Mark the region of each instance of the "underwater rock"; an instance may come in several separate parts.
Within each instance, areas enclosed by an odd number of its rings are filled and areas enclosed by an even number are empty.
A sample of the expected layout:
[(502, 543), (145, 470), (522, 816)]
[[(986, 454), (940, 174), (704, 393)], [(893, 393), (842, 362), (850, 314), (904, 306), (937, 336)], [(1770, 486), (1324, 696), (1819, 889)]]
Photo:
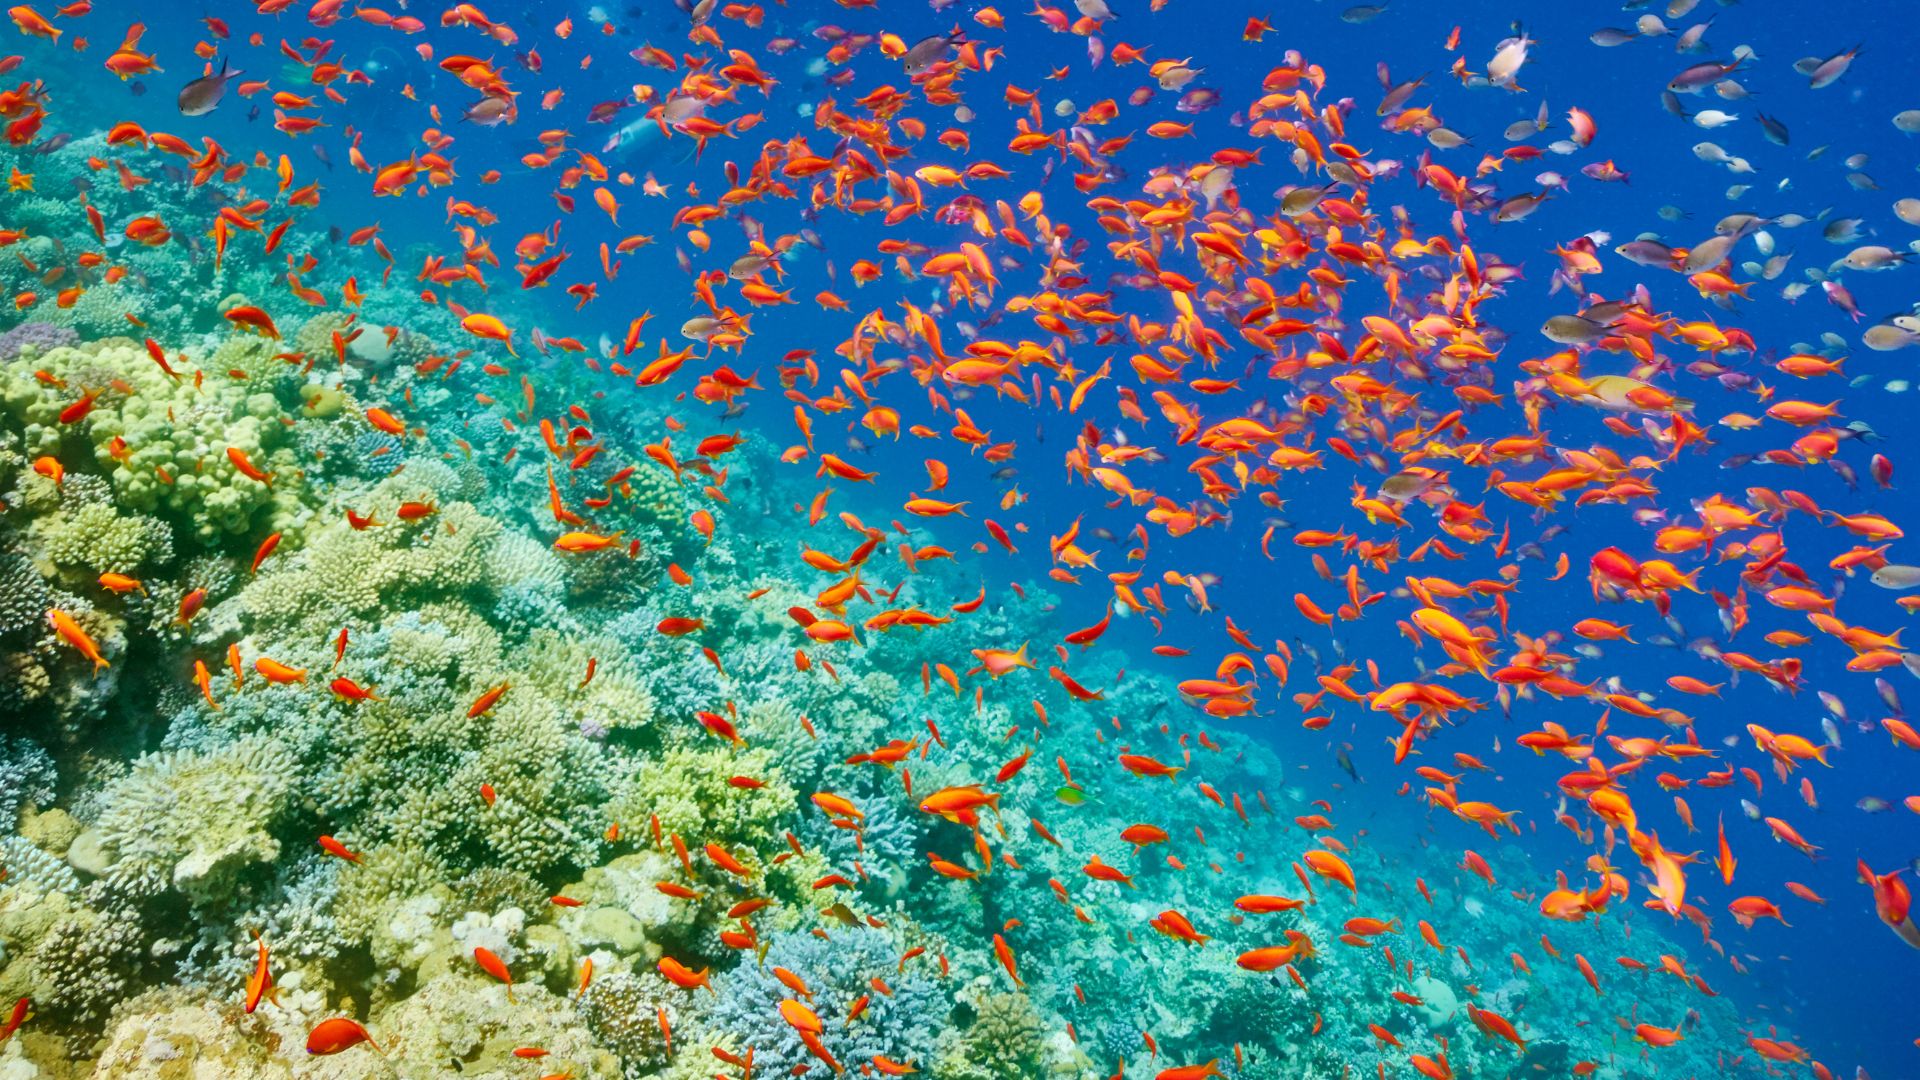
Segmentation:
[(603, 946), (622, 956), (630, 956), (641, 951), (648, 944), (647, 925), (623, 909), (610, 907), (595, 907), (583, 911), (579, 916), (568, 920), (568, 928), (571, 939), (586, 947)]
[(1449, 985), (1429, 975), (1424, 975), (1415, 979), (1409, 991), (1423, 1002), (1416, 1009), (1430, 1031), (1440, 1031), (1450, 1027), (1459, 1011), (1459, 1003), (1455, 993)]
[[(290, 1080), (294, 1073), (292, 1052), (305, 1050), (266, 1033), (264, 1024), (250, 1018), (240, 1019), (238, 1005), (201, 1000), (175, 991), (162, 991), (133, 1000), (117, 1012), (92, 1075), (113, 1080)], [(281, 1043), (278, 1054), (270, 1048)]]

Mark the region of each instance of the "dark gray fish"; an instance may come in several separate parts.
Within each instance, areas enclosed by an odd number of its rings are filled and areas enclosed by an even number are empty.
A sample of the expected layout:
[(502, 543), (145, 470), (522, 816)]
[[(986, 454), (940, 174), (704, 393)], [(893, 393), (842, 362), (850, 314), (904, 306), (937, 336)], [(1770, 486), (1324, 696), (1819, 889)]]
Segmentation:
[(1583, 318), (1603, 326), (1609, 326), (1623, 318), (1633, 305), (1626, 301), (1605, 301), (1591, 305), (1579, 314)]
[(1376, 110), (1377, 115), (1383, 115), (1397, 110), (1423, 85), (1425, 75), (1420, 78), (1393, 86), (1389, 89)]
[(1778, 120), (1756, 112), (1756, 118), (1763, 128), (1766, 138), (1777, 145), (1786, 146), (1789, 142), (1789, 135), (1788, 130), (1784, 124)]
[(957, 30), (949, 34), (934, 35), (922, 39), (909, 48), (903, 56), (903, 65), (907, 75), (912, 76), (920, 74), (946, 58), (949, 50), (964, 41), (964, 34)]
[(1839, 218), (1827, 223), (1823, 230), (1823, 237), (1830, 242), (1838, 244), (1854, 242), (1865, 235), (1861, 227), (1866, 223), (1862, 218)]
[(219, 105), (224, 96), (229, 81), (240, 76), (244, 72), (229, 70), (229, 62), (224, 57), (219, 73), (205, 75), (188, 83), (179, 93), (177, 103), (179, 111), (183, 116), (196, 117), (210, 113)]
[(1583, 344), (1596, 340), (1605, 334), (1603, 325), (1577, 315), (1558, 315), (1547, 320), (1541, 331), (1543, 335), (1560, 344)]
[(1687, 273), (1695, 273), (1716, 266), (1725, 259), (1742, 234), (1716, 235), (1690, 249), (1683, 265)]
[[(1831, 85), (1845, 75), (1855, 57), (1859, 54), (1861, 47), (1857, 44), (1854, 48), (1816, 63), (1810, 69), (1803, 72), (1808, 75), (1810, 88), (1819, 89)], [(1797, 71), (1808, 61), (1803, 60), (1795, 64)]]

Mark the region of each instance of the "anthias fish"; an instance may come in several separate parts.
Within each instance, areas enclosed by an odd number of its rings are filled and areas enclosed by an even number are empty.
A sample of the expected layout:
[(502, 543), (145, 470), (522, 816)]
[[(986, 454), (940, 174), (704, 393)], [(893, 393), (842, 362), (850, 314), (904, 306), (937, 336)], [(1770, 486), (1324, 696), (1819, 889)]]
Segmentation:
[[(307, 1055), (381, 1055), (405, 1075), (445, 1067), (448, 1038), (552, 1079), (669, 1069), (676, 1075), (939, 1075), (990, 1058), (1003, 1076), (1690, 1074), (1912, 1070), (1911, 1047), (1863, 1047), (1781, 987), (1832, 960), (1801, 945), (1871, 930), (1852, 955), (1873, 966), (1920, 947), (1898, 815), (1920, 812), (1920, 736), (1899, 701), (1920, 577), (1894, 478), (1909, 435), (1886, 358), (1920, 341), (1911, 301), (1920, 203), (1879, 186), (1912, 173), (1910, 145), (1823, 106), (1843, 98), (1920, 130), (1878, 84), (1897, 52), (1832, 40), (1798, 63), (1725, 40), (1765, 25), (1677, 0), (1619, 27), (1438, 25), (1389, 3), (1224, 22), (1188, 0), (989, 7), (721, 3), (435, 11), (261, 0), (155, 33), (121, 4), (15, 5), (0, 135), (14, 151), (0, 225), (17, 319), (1, 336), (6, 458), (4, 713), (52, 718), (0, 731), (42, 840), (56, 800), (98, 837), (106, 891), (25, 853), (5, 868), (109, 928), (107, 991), (47, 977), (49, 930), (0, 958), (25, 995), (0, 1032), (112, 1047), (150, 985), (270, 1022), (304, 997)], [(453, 998), (512, 1036), (426, 1034), (419, 1003)], [(1907, 1042), (1913, 1016), (1863, 983), (1849, 1005)], [(125, 103), (164, 78), (178, 117)], [(99, 747), (40, 766), (33, 739)]]

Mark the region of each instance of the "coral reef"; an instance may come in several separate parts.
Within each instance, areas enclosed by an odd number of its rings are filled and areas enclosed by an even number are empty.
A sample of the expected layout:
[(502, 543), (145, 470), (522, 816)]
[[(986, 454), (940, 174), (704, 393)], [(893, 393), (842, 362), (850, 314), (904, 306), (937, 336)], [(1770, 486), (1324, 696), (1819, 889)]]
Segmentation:
[[(1347, 918), (1427, 919), (1463, 956), (1500, 957), (1536, 913), (1431, 854), (1340, 835), (1378, 867), (1361, 902), (1327, 888), (1300, 912), (1227, 923), (1237, 895), (1296, 890), (1281, 853), (1303, 849), (1288, 820), (1312, 812), (1272, 741), (1224, 726), (1197, 746), (1170, 723), (1180, 692), (1116, 648), (1072, 660), (1074, 677), (1105, 694), (1096, 706), (1031, 671), (983, 693), (947, 666), (973, 646), (1060, 640), (1060, 598), (1038, 584), (977, 607), (965, 628), (857, 629), (858, 644), (802, 637), (795, 612), (829, 611), (787, 519), (769, 511), (815, 496), (764, 437), (747, 432), (724, 459), (649, 454), (669, 415), (656, 403), (603, 405), (597, 372), (553, 366), (519, 410), (478, 360), (457, 376), (437, 343), (469, 340), (453, 314), (387, 298), (284, 320), (280, 343), (234, 332), (207, 314), (285, 292), (278, 276), (174, 245), (123, 252), (127, 266), (221, 301), (188, 307), (130, 284), (94, 287), (67, 309), (41, 299), (0, 337), (0, 1001), (29, 997), (34, 1026), (0, 1052), (0, 1075), (266, 1080), (387, 1076), (709, 1078), (721, 1052), (754, 1056), (754, 1075), (826, 1077), (832, 1070), (780, 1010), (799, 1001), (823, 1022), (820, 1050), (851, 1072), (884, 1057), (941, 1080), (1087, 1079), (1241, 1045), (1245, 1078), (1401, 1071), (1367, 1024), (1429, 1049), (1445, 1036), (1456, 1075), (1491, 1076), (1607, 1059), (1609, 1039), (1543, 1003), (1588, 990), (1571, 964), (1529, 950), (1537, 975), (1507, 977), (1423, 953), (1418, 974), (1335, 956)], [(49, 159), (21, 214), (50, 220), (23, 244), (46, 260), (75, 214), (48, 189), (93, 190), (104, 211), (132, 213), (139, 199), (98, 185), (64, 154)], [(932, 612), (976, 593), (972, 573), (937, 558), (858, 585)], [(1642, 1013), (1667, 1018), (1691, 1009), (1719, 1047), (1736, 1028), (1733, 1006), (1666, 982), (1636, 983)], [(1208, 787), (1093, 768), (1120, 744), (1142, 754), (1204, 760)], [(1305, 932), (1323, 954), (1297, 962), (1300, 982), (1235, 966), (1236, 949)], [(1648, 937), (1691, 970), (1690, 952), (1661, 934), (1598, 919), (1579, 945), (1587, 956), (1645, 954)], [(1004, 774), (997, 805), (968, 822), (917, 809), (925, 794)], [(383, 1047), (309, 1059), (305, 1032), (329, 1015), (361, 1019)], [(887, 534), (823, 522), (806, 544), (935, 543), (924, 529)], [(1528, 1056), (1474, 1027), (1467, 1005), (1521, 1018)], [(1119, 836), (1147, 818), (1183, 840), (1179, 863)], [(51, 627), (49, 610), (65, 612), (108, 661), (99, 669)], [(1192, 946), (1148, 928), (1169, 907), (1215, 940)], [(276, 990), (250, 1015), (240, 1006), (264, 945)], [(676, 987), (660, 973), (666, 959), (709, 971), (711, 990)], [(576, 524), (612, 539), (598, 550), (562, 551), (554, 539)], [(840, 496), (833, 510), (883, 521), (893, 512)], [(478, 948), (507, 965), (513, 993), (475, 962)], [(1419, 877), (1441, 898), (1430, 909), (1398, 884)], [(1093, 855), (1142, 887), (1089, 876)], [(1709, 1060), (1689, 1045), (1663, 1059), (1675, 1069)], [(581, 456), (575, 428), (594, 427), (600, 457)], [(664, 633), (666, 619), (698, 620), (697, 632)], [(1328, 1002), (1392, 1003), (1348, 1015)], [(1000, 933), (1017, 964), (982, 944)], [(519, 1048), (546, 1050), (532, 1074)]]

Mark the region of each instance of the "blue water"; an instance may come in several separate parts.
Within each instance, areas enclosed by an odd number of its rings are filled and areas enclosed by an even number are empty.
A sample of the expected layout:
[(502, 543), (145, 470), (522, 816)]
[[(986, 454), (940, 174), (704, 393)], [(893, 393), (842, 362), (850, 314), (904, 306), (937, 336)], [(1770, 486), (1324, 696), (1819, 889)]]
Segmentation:
[[(455, 27), (408, 37), (347, 19), (323, 29), (222, 4), (245, 75), (283, 82), (277, 39), (335, 41), (334, 53), (369, 71), (373, 85), (319, 113), (330, 126), (292, 140), (272, 130), (268, 90), (248, 101), (231, 93), (213, 116), (180, 118), (173, 97), (204, 34), (198, 23), (152, 17), (142, 48), (161, 56), (166, 73), (122, 85), (96, 66), (135, 9), (102, 2), (86, 20), (94, 42), (78, 71), (48, 71), (40, 58), (55, 55), (42, 42), (10, 45), (34, 56), (62, 106), (50, 128), (82, 131), (129, 119), (250, 154), (289, 154), (303, 182), (319, 179), (325, 200), (301, 227), (376, 223), (409, 284), (425, 247), (445, 248), (448, 194), (486, 206), (501, 222), (486, 232), (503, 268), (491, 270), (492, 293), (458, 292), (462, 304), (512, 313), (525, 369), (541, 376), (582, 360), (573, 354), (533, 358), (533, 326), (594, 345), (649, 309), (655, 318), (635, 359), (697, 312), (674, 252), (686, 248), (699, 267), (720, 267), (744, 249), (737, 222), (715, 221), (713, 255), (702, 256), (669, 214), (697, 181), (699, 202), (720, 196), (721, 162), (750, 160), (762, 141), (801, 134), (826, 155), (835, 142), (798, 108), (832, 96), (850, 111), (853, 98), (889, 80), (907, 85), (892, 64), (867, 51), (850, 86), (831, 87), (810, 66), (824, 27), (891, 32), (910, 43), (958, 24), (1004, 50), (992, 70), (965, 79), (966, 100), (977, 114), (971, 156), (938, 148), (931, 136), (947, 125), (941, 110), (915, 106), (932, 130), (902, 169), (991, 159), (1014, 173), (970, 188), (990, 203), (1039, 189), (1053, 219), (1088, 241), (1081, 288), (1098, 293), (1120, 267), (1104, 253), (1106, 238), (1051, 151), (1019, 158), (1003, 148), (1018, 110), (1001, 98), (1005, 85), (1039, 92), (1048, 131), (1054, 102), (1123, 101), (1122, 116), (1095, 137), (1135, 135), (1102, 193), (1127, 199), (1157, 164), (1185, 167), (1221, 146), (1263, 147), (1263, 164), (1237, 176), (1242, 203), (1265, 215), (1268, 191), (1299, 181), (1278, 145), (1250, 139), (1234, 118), (1263, 73), (1296, 49), (1328, 74), (1320, 103), (1352, 98), (1347, 140), (1374, 161), (1400, 160), (1373, 209), (1406, 205), (1419, 237), (1448, 233), (1449, 207), (1409, 179), (1426, 145), (1375, 127), (1379, 63), (1396, 83), (1425, 74), (1427, 104), (1472, 145), (1431, 158), (1467, 175), (1481, 155), (1510, 146), (1500, 133), (1548, 104), (1550, 127), (1532, 145), (1566, 137), (1566, 111), (1586, 110), (1599, 135), (1588, 150), (1511, 162), (1490, 178), (1503, 196), (1539, 188), (1534, 175), (1561, 172), (1567, 186), (1524, 221), (1496, 224), (1478, 214), (1469, 225), (1482, 260), (1495, 254), (1523, 274), (1481, 308), (1485, 321), (1507, 332), (1496, 390), (1518, 377), (1513, 365), (1555, 347), (1537, 332), (1578, 304), (1551, 289), (1553, 248), (1585, 233), (1606, 232), (1594, 292), (1615, 299), (1644, 282), (1656, 310), (1747, 330), (1761, 360), (1847, 339), (1845, 371), (1858, 385), (1831, 378), (1808, 383), (1759, 367), (1753, 356), (1729, 361), (1770, 383), (1782, 399), (1839, 400), (1845, 420), (1865, 422), (1884, 441), (1844, 443), (1841, 456), (1859, 475), (1855, 486), (1828, 467), (1726, 466), (1732, 456), (1785, 445), (1784, 425), (1735, 432), (1711, 422), (1730, 411), (1762, 412), (1751, 396), (1692, 378), (1680, 384), (1715, 446), (1687, 450), (1654, 474), (1671, 521), (1722, 492), (1736, 503), (1752, 485), (1803, 491), (1824, 507), (1902, 520), (1915, 450), (1909, 397), (1884, 387), (1909, 376), (1911, 352), (1870, 352), (1858, 341), (1871, 324), (1906, 311), (1914, 300), (1912, 267), (1843, 276), (1864, 317), (1857, 323), (1823, 298), (1817, 284), (1795, 302), (1781, 288), (1847, 252), (1820, 237), (1823, 221), (1770, 231), (1793, 264), (1728, 314), (1697, 296), (1677, 274), (1634, 266), (1612, 247), (1650, 232), (1672, 245), (1694, 245), (1732, 212), (1862, 218), (1870, 238), (1899, 250), (1918, 234), (1888, 211), (1914, 192), (1920, 149), (1888, 121), (1919, 103), (1910, 58), (1917, 44), (1907, 7), (1893, 2), (1786, 8), (1705, 4), (1668, 22), (1677, 31), (1711, 18), (1704, 45), (1677, 54), (1670, 35), (1599, 48), (1587, 36), (1603, 26), (1627, 27), (1649, 9), (1599, 5), (1395, 4), (1363, 23), (1343, 20), (1339, 5), (1116, 5), (1120, 17), (1098, 34), (1108, 49), (1128, 41), (1154, 59), (1188, 57), (1226, 101), (1194, 115), (1175, 112), (1168, 92), (1141, 109), (1124, 99), (1147, 80), (1144, 65), (1089, 67), (1086, 37), (1040, 29), (1010, 4), (1005, 32), (972, 22), (974, 6), (883, 5), (877, 10), (798, 2), (768, 9), (760, 30), (716, 21), (778, 84), (771, 96), (743, 87), (728, 116), (760, 111), (766, 117), (738, 139), (715, 138), (694, 162), (692, 141), (644, 128), (602, 153), (605, 140), (644, 110), (633, 107), (603, 125), (586, 120), (590, 105), (623, 96), (638, 81), (666, 91), (673, 79), (625, 54), (646, 42), (680, 53), (687, 17), (664, 4), (611, 11), (619, 31), (609, 37), (578, 6), (496, 11), (523, 39), (512, 49)], [(1701, 745), (1714, 750), (1712, 768), (1751, 767), (1766, 776), (1759, 796), (1744, 779), (1719, 790), (1687, 790), (1699, 833), (1688, 836), (1650, 775), (1667, 768), (1697, 777), (1700, 762), (1650, 762), (1632, 788), (1643, 823), (1675, 851), (1704, 854), (1690, 873), (1690, 897), (1714, 918), (1714, 936), (1748, 973), (1699, 947), (1692, 927), (1640, 908), (1645, 875), (1622, 843), (1612, 861), (1635, 885), (1617, 905), (1683, 942), (1712, 987), (1735, 1002), (1752, 1033), (1776, 1025), (1836, 1073), (1920, 1076), (1907, 999), (1917, 955), (1875, 918), (1856, 858), (1885, 873), (1920, 856), (1920, 825), (1899, 800), (1917, 791), (1911, 751), (1889, 747), (1872, 677), (1844, 669), (1849, 654), (1823, 635), (1801, 650), (1806, 688), (1793, 696), (1743, 676), (1718, 697), (1683, 697), (1658, 686), (1669, 674), (1725, 680), (1726, 669), (1681, 649), (1644, 644), (1652, 634), (1725, 640), (1710, 595), (1676, 594), (1673, 611), (1685, 634), (1663, 627), (1650, 605), (1597, 604), (1585, 580), (1585, 558), (1613, 544), (1650, 558), (1652, 531), (1620, 506), (1565, 507), (1535, 520), (1525, 508), (1486, 492), (1492, 528), (1510, 527), (1516, 549), (1550, 525), (1566, 529), (1544, 549), (1573, 561), (1565, 580), (1548, 582), (1549, 564), (1531, 560), (1510, 600), (1512, 629), (1558, 632), (1587, 616), (1632, 623), (1642, 644), (1603, 643), (1604, 656), (1581, 660), (1576, 678), (1614, 677), (1689, 711)], [(1380, 478), (1327, 452), (1327, 469), (1286, 475), (1277, 512), (1242, 498), (1227, 521), (1176, 539), (1153, 527), (1148, 566), (1206, 575), (1213, 612), (1192, 612), (1184, 588), (1161, 586), (1171, 608), (1159, 633), (1144, 618), (1118, 618), (1106, 641), (1143, 663), (1158, 642), (1193, 649), (1193, 657), (1149, 662), (1179, 678), (1208, 677), (1227, 639), (1224, 615), (1258, 641), (1290, 643), (1296, 661), (1286, 692), (1267, 687), (1259, 713), (1213, 726), (1271, 743), (1310, 798), (1326, 798), (1373, 848), (1497, 846), (1474, 827), (1428, 807), (1410, 768), (1424, 763), (1455, 771), (1450, 754), (1471, 753), (1494, 769), (1470, 777), (1473, 794), (1517, 811), (1533, 873), (1499, 887), (1544, 893), (1558, 868), (1578, 882), (1591, 849), (1554, 823), (1565, 759), (1535, 757), (1513, 740), (1547, 720), (1589, 734), (1600, 707), (1588, 701), (1518, 702), (1507, 719), (1486, 683), (1459, 687), (1490, 706), (1420, 745), (1421, 756), (1397, 766), (1390, 747), (1397, 728), (1358, 706), (1336, 707), (1322, 732), (1302, 731), (1291, 693), (1313, 690), (1309, 646), (1330, 668), (1378, 662), (1383, 682), (1446, 660), (1432, 643), (1413, 655), (1393, 623), (1409, 610), (1401, 597), (1330, 629), (1308, 624), (1292, 606), (1297, 591), (1331, 609), (1345, 590), (1314, 575), (1310, 551), (1286, 542), (1293, 530), (1342, 528), (1383, 539), (1389, 530), (1369, 526), (1347, 503), (1351, 481)], [(1085, 585), (1055, 586), (1061, 626), (1095, 622), (1109, 599), (1100, 573), (1123, 569), (1137, 511), (1070, 477), (1060, 459), (1086, 423), (1163, 449), (1169, 459), (1127, 467), (1127, 476), (1184, 502), (1198, 492), (1147, 395), (1147, 432), (1120, 418), (1104, 386), (1097, 405), (1071, 416), (984, 394), (950, 395), (994, 441), (1017, 441), (1013, 478), (993, 478), (997, 466), (951, 442), (897, 444), (855, 427), (858, 410), (816, 419), (817, 446), (884, 475), (863, 514), (882, 523), (909, 491), (925, 491), (922, 457), (941, 456), (953, 468), (945, 499), (967, 500), (969, 516), (931, 525), (938, 542), (959, 552), (966, 578), (999, 592), (1050, 570), (1045, 541), (1081, 520), (1082, 542), (1100, 563)], [(774, 369), (787, 349), (813, 349), (827, 370), (855, 317), (876, 307), (897, 318), (901, 299), (927, 308), (942, 297), (932, 282), (902, 283), (874, 250), (890, 237), (949, 249), (956, 231), (920, 218), (887, 228), (878, 214), (801, 216), (787, 200), (748, 203), (743, 209), (771, 235), (813, 229), (822, 245), (797, 247), (783, 282), (797, 300), (831, 287), (851, 312), (818, 310), (811, 302), (754, 310), (752, 338), (744, 354), (721, 356), (774, 389), (729, 423), (765, 433), (776, 447), (798, 442)], [(638, 188), (614, 186), (622, 206), (616, 231), (593, 204), (590, 180), (567, 193), (579, 201), (570, 217), (555, 205), (556, 168), (528, 170), (517, 163), (547, 127), (571, 131), (570, 145), (597, 153), (615, 173), (651, 174), (672, 191), (647, 199)], [(346, 162), (350, 131), (376, 168), (417, 150), (430, 102), (439, 106), (460, 182), (421, 199), (378, 199)], [(1882, 632), (1910, 617), (1864, 576), (1841, 579), (1826, 562), (1856, 542), (1845, 532), (1795, 518), (1789, 556), (1830, 596), (1844, 585), (1836, 615)], [(483, 129), (457, 119), (475, 95), (413, 52), (422, 43), (494, 59), (522, 94), (517, 124)], [(1713, 132), (1662, 109), (1664, 83), (1691, 63), (1729, 59), (1742, 44), (1755, 54), (1734, 74), (1751, 96), (1726, 102), (1710, 93), (1681, 100), (1740, 115)], [(1781, 784), (1744, 731), (1753, 722), (1821, 741), (1822, 689), (1845, 704), (1831, 770), (1814, 765)], [(1240, 379), (1239, 390), (1201, 400), (1209, 422), (1296, 390), (1263, 377), (1264, 364), (1237, 338), (1217, 377)], [(520, 236), (565, 221), (559, 247), (573, 254), (551, 288), (518, 294), (510, 251)], [(1479, 71), (1501, 40), (1519, 31), (1536, 41), (1519, 81), (1525, 93), (1466, 87), (1446, 72), (1456, 54)], [(1493, 578), (1508, 559), (1455, 543), (1467, 557), (1366, 572), (1369, 589), (1391, 590), (1408, 574)], [(1563, 403), (1541, 419), (1557, 447), (1650, 446), (1606, 432), (1598, 412)], [(1752, 623), (1731, 647), (1777, 656), (1758, 639), (1786, 627), (1813, 634), (1800, 617), (1767, 607), (1751, 585)], [(927, 408), (926, 394), (903, 373), (881, 383), (904, 427), (952, 418)], [(1791, 65), (1865, 43), (1844, 80), (1814, 91)], [(1742, 931), (1724, 911), (1734, 896), (1761, 894), (1780, 904), (1791, 927), (1767, 920)], [(1813, 861), (1771, 838), (1740, 798), (1792, 823), (1823, 850)], [(1635, 1005), (1625, 980), (1582, 1000), (1596, 1025), (1611, 1025)], [(599, 280), (599, 241), (648, 232), (656, 243), (621, 258), (615, 281)], [(1165, 293), (1117, 286), (1114, 308), (1147, 319), (1174, 314)], [(1740, 876), (1730, 891), (1711, 867), (1715, 819), (1724, 818)], [(1124, 383), (1131, 344), (1071, 346), (1083, 374), (1111, 356)], [(1468, 411), (1473, 438), (1522, 430), (1510, 408)], [(311, 283), (335, 293), (351, 266), (365, 284), (379, 263), (330, 258)], [(1750, 176), (1697, 159), (1692, 148), (1705, 140), (1749, 160)], [(598, 410), (665, 396), (606, 379)], [(1033, 256), (1002, 272), (999, 299), (1031, 290)], [(980, 529), (981, 518), (1025, 524), (1008, 555)], [(1515, 949), (1549, 931), (1564, 949), (1584, 928), (1544, 923), (1517, 936)], [(579, 313), (560, 290), (575, 281), (598, 280), (599, 297)], [(1582, 164), (1610, 160), (1631, 179), (1603, 184), (1579, 175)], [(1348, 293), (1349, 325), (1378, 303), (1377, 291), (1358, 283)], [(1920, 686), (1898, 665), (1879, 673), (1904, 699), (1920, 700)], [(848, 276), (854, 260), (872, 257), (888, 272), (857, 290)], [(984, 311), (943, 316), (949, 352)], [(1882, 452), (1896, 464), (1893, 490), (1873, 483), (1867, 457)], [(1273, 14), (1275, 28), (1258, 45), (1240, 40), (1247, 17)], [(1779, 147), (1762, 138), (1757, 111), (1780, 119), (1792, 141)], [(1045, 338), (1013, 315), (984, 336)], [(1193, 124), (1190, 138), (1150, 139), (1153, 120)], [(1739, 563), (1707, 567), (1702, 584), (1731, 589)], [(1482, 502), (1475, 470), (1455, 469), (1461, 500)], [(1615, 734), (1674, 734), (1615, 714)], [(1825, 907), (1790, 898), (1784, 882), (1802, 882), (1827, 900)], [(1426, 518), (1400, 534), (1403, 554), (1433, 532)], [(1794, 788), (1809, 775), (1820, 809), (1807, 808)], [(537, 75), (512, 60), (532, 46), (543, 61)], [(1000, 497), (1013, 484), (1027, 501), (1001, 510)], [(1863, 797), (1892, 803), (1884, 814), (1856, 808)], [(765, 47), (777, 37), (798, 39), (784, 56)], [(1595, 359), (1589, 371), (1623, 370), (1618, 358)], [(544, 112), (539, 97), (558, 88), (564, 101)], [(1850, 172), (1871, 176), (1877, 189), (1852, 186)], [(1269, 277), (1282, 293), (1294, 287), (1286, 271)], [(1093, 541), (1091, 529), (1110, 528), (1118, 543)], [(1277, 521), (1269, 559), (1260, 536)]]

